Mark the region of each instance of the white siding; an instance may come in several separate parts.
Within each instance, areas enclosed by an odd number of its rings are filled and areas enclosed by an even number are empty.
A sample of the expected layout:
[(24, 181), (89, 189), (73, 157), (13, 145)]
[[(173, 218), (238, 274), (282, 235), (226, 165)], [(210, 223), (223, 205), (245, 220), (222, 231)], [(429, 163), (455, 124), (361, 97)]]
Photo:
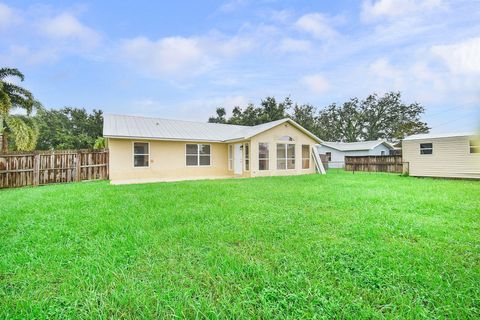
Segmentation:
[[(405, 140), (402, 143), (403, 161), (408, 162), (409, 170), (409, 174), (413, 176), (441, 177), (462, 178), (471, 178), (480, 179), (480, 154), (470, 154), (469, 141), (475, 137), (462, 136), (462, 137), (433, 138), (429, 139)], [(429, 155), (424, 155), (420, 154), (420, 143), (433, 143), (433, 154)]]

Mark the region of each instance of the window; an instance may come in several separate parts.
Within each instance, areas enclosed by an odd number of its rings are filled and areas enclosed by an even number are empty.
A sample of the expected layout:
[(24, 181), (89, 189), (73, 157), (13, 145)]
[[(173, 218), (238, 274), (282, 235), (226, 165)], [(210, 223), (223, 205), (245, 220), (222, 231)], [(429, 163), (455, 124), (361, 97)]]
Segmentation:
[(330, 162), (332, 161), (332, 157), (331, 152), (326, 152), (327, 161)]
[(209, 166), (211, 163), (211, 150), (210, 145), (206, 144), (186, 144), (186, 166)]
[(233, 170), (233, 145), (228, 145), (228, 170)]
[(259, 170), (269, 170), (269, 148), (268, 143), (259, 143)]
[(420, 144), (420, 154), (433, 154), (433, 144), (431, 143), (424, 143)]
[(385, 151), (381, 151), (381, 155), (384, 156), (385, 155)]
[(244, 150), (245, 154), (244, 159), (245, 157), (245, 171), (249, 171), (250, 167), (249, 169), (250, 160), (249, 153), (250, 152), (249, 143), (245, 143), (245, 147)]
[(470, 140), (470, 152), (471, 154), (480, 153), (480, 139), (478, 140)]
[(277, 170), (282, 170), (295, 169), (295, 144), (277, 144)]
[(134, 167), (149, 167), (149, 143), (146, 143), (134, 142), (133, 148), (134, 160)]
[(310, 167), (310, 145), (302, 145), (302, 169), (309, 169)]

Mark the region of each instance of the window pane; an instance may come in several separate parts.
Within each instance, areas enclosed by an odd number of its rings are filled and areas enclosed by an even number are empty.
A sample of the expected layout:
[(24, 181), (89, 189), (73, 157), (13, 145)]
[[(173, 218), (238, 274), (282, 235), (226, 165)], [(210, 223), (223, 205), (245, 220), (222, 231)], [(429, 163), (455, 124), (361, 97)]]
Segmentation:
[(310, 146), (308, 145), (302, 145), (302, 158), (310, 158)]
[(194, 155), (196, 156), (191, 155), (187, 155), (186, 158), (186, 165), (189, 166), (197, 166), (198, 164), (198, 156)]
[(248, 159), (249, 159), (249, 144), (247, 144), (249, 143), (245, 144), (245, 158)]
[(148, 165), (148, 155), (135, 155), (134, 158), (134, 166), (137, 167), (147, 167)]
[(433, 154), (433, 150), (431, 149), (421, 149), (420, 152), (422, 154)]
[(259, 160), (259, 170), (269, 170), (269, 160)]
[(310, 167), (310, 159), (303, 159), (302, 162), (302, 168), (305, 169), (309, 169)]
[(199, 145), (200, 150), (200, 154), (203, 155), (210, 155), (210, 145), (200, 144), (202, 145)]
[(470, 153), (480, 153), (480, 147), (470, 147)]
[(285, 151), (286, 145), (284, 144), (277, 144), (277, 158), (281, 158), (279, 159), (285, 158), (286, 154)]
[(326, 152), (327, 160), (331, 162), (332, 161), (331, 152)]
[(259, 158), (267, 158), (269, 157), (269, 153), (268, 144), (266, 143), (259, 143)]
[(420, 144), (420, 148), (423, 149), (428, 148), (432, 148), (432, 143), (422, 143), (424, 144)]
[(210, 156), (200, 156), (200, 165), (206, 165), (206, 166), (210, 165)]
[(277, 170), (285, 170), (286, 168), (286, 160), (277, 160)]
[(148, 143), (134, 143), (134, 154), (147, 154), (149, 153), (148, 148)]
[(295, 169), (295, 160), (287, 160), (287, 169)]
[(195, 155), (199, 154), (198, 153), (198, 145), (196, 144), (187, 144), (186, 147), (186, 154)]
[(245, 169), (247, 172), (250, 168), (249, 167), (249, 160), (247, 160), (249, 159), (245, 160)]
[(295, 158), (295, 145), (293, 144), (288, 144), (287, 151), (287, 158)]

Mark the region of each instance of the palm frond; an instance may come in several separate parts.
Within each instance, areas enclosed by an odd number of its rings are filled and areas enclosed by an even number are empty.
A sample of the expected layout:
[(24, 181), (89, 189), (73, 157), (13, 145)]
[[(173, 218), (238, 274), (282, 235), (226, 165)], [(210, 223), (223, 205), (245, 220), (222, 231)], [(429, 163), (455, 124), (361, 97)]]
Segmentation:
[(19, 78), (22, 81), (24, 81), (24, 75), (18, 69), (14, 68), (0, 68), (0, 79), (4, 79), (6, 77), (11, 76)]
[(21, 117), (17, 116), (6, 116), (5, 121), (9, 130), (13, 136), (16, 149), (20, 151), (29, 151), (35, 148), (38, 137), (38, 129), (34, 125), (29, 126)]
[(11, 103), (13, 107), (20, 108), (26, 110), (28, 114), (32, 112), (36, 105), (36, 102), (31, 92), (19, 86), (10, 83), (4, 82), (2, 91), (6, 93), (10, 98)]

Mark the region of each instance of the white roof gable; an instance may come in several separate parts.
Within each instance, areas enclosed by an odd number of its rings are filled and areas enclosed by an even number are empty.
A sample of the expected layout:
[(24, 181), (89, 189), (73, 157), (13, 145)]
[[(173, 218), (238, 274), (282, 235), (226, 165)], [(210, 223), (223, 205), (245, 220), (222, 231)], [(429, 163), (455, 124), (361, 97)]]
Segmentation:
[(123, 115), (105, 114), (104, 121), (103, 136), (108, 137), (149, 139), (168, 140), (195, 141), (208, 141), (223, 142), (233, 140), (238, 140), (247, 139), (285, 122), (289, 122), (318, 142), (322, 141), (310, 132), (292, 120), (287, 118), (255, 126), (243, 126), (227, 124), (209, 123), (178, 120)]
[(373, 149), (379, 145), (382, 144), (386, 145), (389, 149), (394, 149), (394, 146), (384, 140), (376, 140), (374, 141), (352, 142), (347, 143), (345, 142), (323, 142), (321, 145), (341, 151), (356, 151), (369, 150)]

